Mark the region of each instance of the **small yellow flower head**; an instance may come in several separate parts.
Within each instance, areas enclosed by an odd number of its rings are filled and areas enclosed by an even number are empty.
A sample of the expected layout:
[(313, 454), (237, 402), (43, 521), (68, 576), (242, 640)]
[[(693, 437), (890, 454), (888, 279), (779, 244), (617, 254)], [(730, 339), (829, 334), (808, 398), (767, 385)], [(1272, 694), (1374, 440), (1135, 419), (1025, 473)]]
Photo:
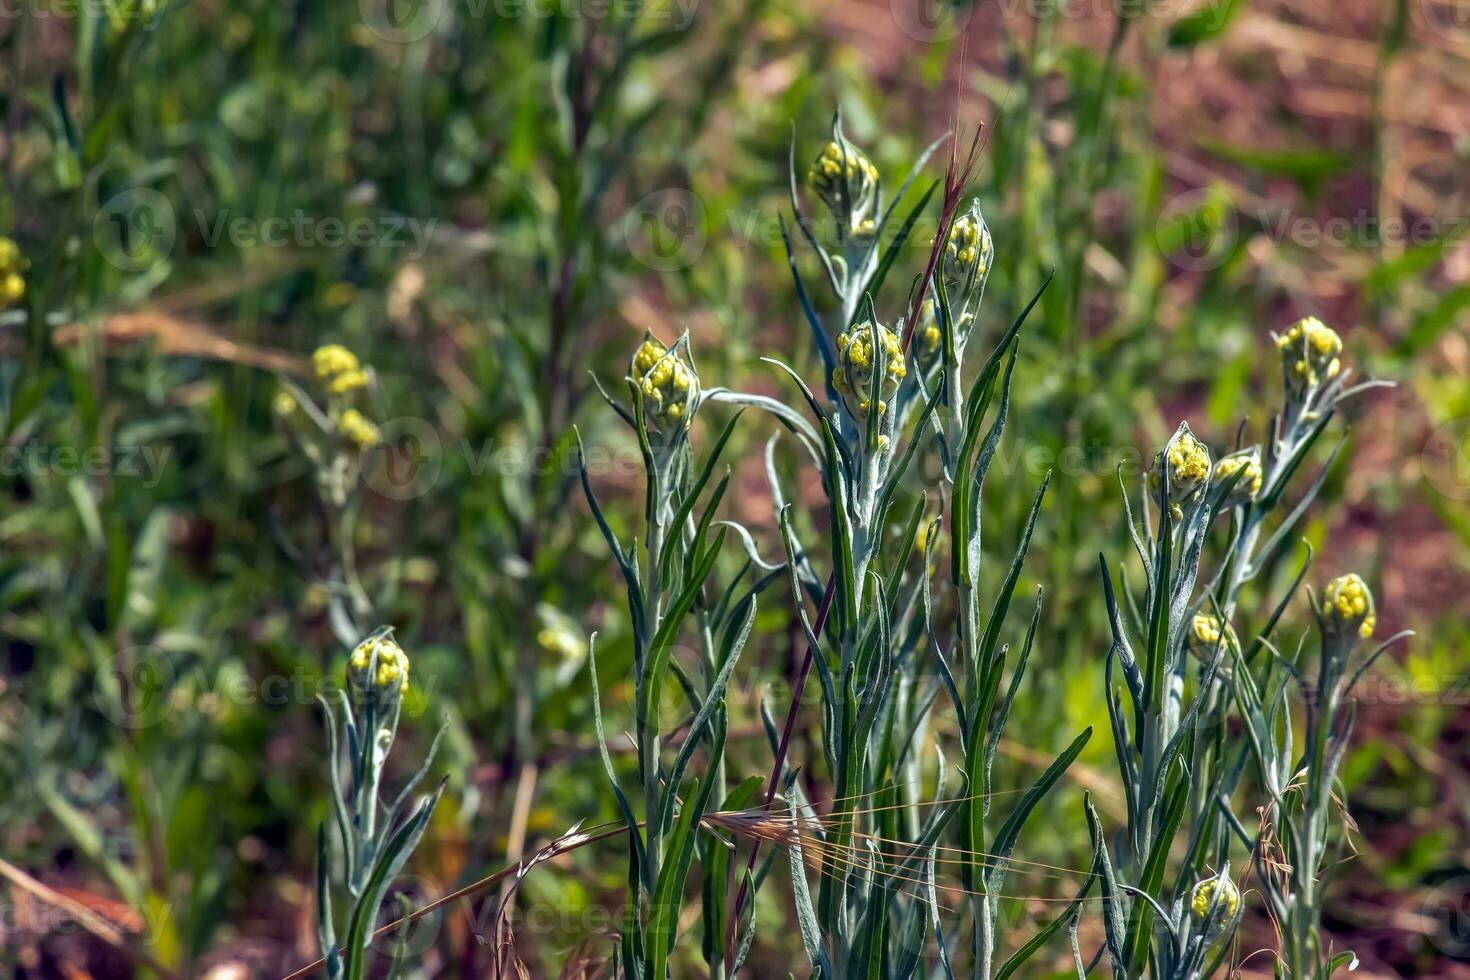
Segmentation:
[[(859, 415), (866, 418), (876, 397), (879, 414), (888, 410), (888, 400), (896, 393), (907, 370), (899, 340), (893, 332), (881, 324), (864, 322), (855, 326), (850, 334), (844, 333), (837, 338), (838, 356), (832, 379), (834, 388), (840, 393), (857, 399)], [(874, 386), (874, 376), (878, 369), (879, 352), (875, 352), (874, 336), (875, 332), (883, 364), (881, 381)]]
[(1225, 502), (1232, 505), (1242, 504), (1256, 499), (1262, 487), (1263, 475), (1258, 446), (1224, 456), (1215, 464), (1213, 480), (1216, 484), (1222, 484), (1235, 477), (1235, 481)]
[(700, 397), (700, 384), (685, 344), (672, 352), (650, 334), (636, 350), (630, 363), (629, 377), (638, 384), (642, 394), (645, 418), (650, 428), (661, 431), (667, 422), (675, 423), (673, 431), (687, 430)]
[(350, 408), (343, 412), (338, 422), (338, 430), (347, 441), (360, 449), (368, 449), (378, 444), (381, 437), (377, 427), (355, 408)]
[(1176, 517), (1180, 515), (1180, 504), (1196, 499), (1207, 484), (1211, 471), (1211, 459), (1207, 447), (1192, 435), (1187, 423), (1181, 423), (1174, 436), (1162, 451), (1156, 455), (1149, 476), (1150, 486), (1157, 490), (1163, 478), (1163, 468), (1167, 464), (1169, 483), (1169, 503)]
[(313, 355), (313, 364), (318, 380), (330, 386), (339, 376), (361, 373), (361, 365), (357, 357), (351, 351), (339, 344), (330, 344), (317, 348)]
[(328, 390), (332, 395), (344, 396), (367, 387), (368, 379), (366, 372), (360, 369), (354, 369), (341, 372), (330, 379), (327, 383)]
[(26, 290), (25, 281), (21, 274), (25, 267), (25, 262), (16, 243), (7, 237), (0, 237), (0, 308), (16, 305), (24, 298)]
[(1376, 612), (1373, 596), (1363, 579), (1354, 572), (1334, 579), (1327, 584), (1322, 603), (1322, 612), (1326, 629), (1330, 634), (1366, 638), (1372, 635), (1376, 626)]
[(1212, 904), (1215, 909), (1214, 922), (1206, 934), (1206, 942), (1212, 944), (1228, 931), (1233, 929), (1241, 910), (1241, 897), (1237, 885), (1223, 873), (1218, 876), (1200, 881), (1193, 888), (1190, 900), (1190, 913), (1196, 923), (1202, 925), (1209, 921)]
[[(810, 168), (807, 179), (809, 185), (848, 232), (860, 239), (870, 239), (877, 229), (871, 215), (875, 199), (879, 176), (876, 168), (864, 154), (844, 138), (838, 137), (827, 143)], [(844, 205), (844, 185), (847, 199)]]
[[(1198, 613), (1192, 618), (1191, 626), (1186, 638), (1186, 643), (1190, 652), (1207, 665), (1213, 661), (1222, 642), (1222, 625), (1219, 618), (1208, 613)], [(1225, 624), (1223, 644), (1227, 647), (1226, 657), (1222, 662), (1222, 666), (1229, 666), (1229, 650), (1238, 648), (1238, 641), (1232, 626)]]
[(25, 297), (26, 285), (24, 280), (19, 273), (12, 272), (4, 275), (0, 282), (0, 303), (6, 306), (17, 304)]
[(1305, 391), (1337, 376), (1341, 370), (1340, 355), (1343, 345), (1340, 336), (1316, 317), (1310, 316), (1301, 319), (1275, 340), (1282, 359), (1286, 386), (1289, 391)]
[(989, 230), (980, 214), (977, 203), (972, 203), (968, 212), (956, 218), (950, 230), (943, 258), (943, 273), (948, 287), (967, 285), (984, 278), (988, 271), (992, 255), (993, 245)]
[(348, 678), (353, 687), (364, 694), (386, 695), (390, 697), (400, 695), (407, 689), (409, 681), (409, 661), (405, 653), (392, 637), (391, 631), (367, 639), (358, 645), (350, 656), (348, 666)]
[(277, 416), (283, 419), (291, 417), (299, 407), (296, 398), (288, 390), (281, 388), (276, 391), (272, 398), (271, 404), (272, 412)]

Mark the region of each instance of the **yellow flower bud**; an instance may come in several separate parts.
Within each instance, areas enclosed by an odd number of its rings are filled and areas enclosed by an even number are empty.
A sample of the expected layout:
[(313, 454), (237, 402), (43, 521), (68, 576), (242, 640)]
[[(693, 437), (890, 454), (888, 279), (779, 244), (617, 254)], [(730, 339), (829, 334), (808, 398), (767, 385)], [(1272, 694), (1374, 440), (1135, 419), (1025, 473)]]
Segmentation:
[[(1193, 617), (1186, 639), (1186, 645), (1191, 654), (1205, 664), (1213, 663), (1222, 642), (1222, 625), (1219, 618), (1211, 614), (1201, 612)], [(1230, 664), (1230, 651), (1239, 649), (1238, 640), (1234, 628), (1225, 623), (1223, 631), (1223, 644), (1226, 649), (1221, 664), (1221, 671), (1227, 671)]]
[(1301, 319), (1275, 340), (1282, 359), (1286, 386), (1289, 391), (1303, 392), (1337, 376), (1341, 370), (1340, 355), (1343, 345), (1340, 336), (1316, 317), (1310, 316)]
[(1239, 473), (1226, 500), (1231, 505), (1241, 504), (1256, 499), (1262, 487), (1263, 475), (1258, 446), (1224, 456), (1215, 464), (1213, 480), (1217, 484), (1223, 484)]
[(1218, 876), (1200, 881), (1193, 888), (1190, 900), (1190, 915), (1199, 926), (1211, 921), (1211, 910), (1214, 906), (1213, 921), (1205, 935), (1206, 942), (1212, 945), (1234, 928), (1241, 912), (1241, 897), (1237, 885), (1223, 873)]
[(861, 240), (871, 239), (876, 232), (876, 225), (872, 216), (879, 176), (876, 168), (864, 154), (844, 138), (838, 137), (826, 144), (808, 172), (807, 183), (848, 233)]
[(338, 422), (338, 430), (347, 441), (360, 449), (370, 449), (380, 441), (380, 433), (376, 426), (371, 422), (357, 409), (350, 408), (343, 412)]
[(360, 693), (384, 695), (391, 697), (400, 695), (407, 689), (409, 681), (409, 660), (403, 650), (392, 637), (391, 631), (367, 639), (358, 645), (349, 657), (348, 668), (348, 680)]
[(324, 383), (332, 383), (338, 376), (362, 371), (359, 360), (351, 351), (339, 344), (329, 344), (317, 348), (313, 354), (313, 365), (318, 380)]
[(0, 279), (0, 302), (7, 306), (17, 304), (25, 297), (26, 287), (24, 279), (16, 272), (9, 272)]
[[(869, 413), (876, 393), (879, 413), (885, 412), (888, 407), (887, 397), (895, 394), (907, 372), (901, 345), (896, 335), (883, 325), (865, 322), (855, 326), (850, 334), (844, 333), (837, 338), (838, 357), (832, 380), (834, 388), (841, 394), (856, 397), (860, 415), (865, 416)], [(882, 376), (875, 387), (874, 380), (880, 358), (875, 351), (874, 333), (881, 348)]]
[(1156, 491), (1163, 479), (1163, 468), (1167, 464), (1169, 484), (1168, 502), (1176, 518), (1181, 515), (1180, 505), (1197, 498), (1207, 484), (1211, 471), (1211, 459), (1207, 447), (1192, 435), (1187, 423), (1181, 423), (1174, 436), (1162, 451), (1157, 454), (1149, 474), (1149, 484)]
[(1362, 578), (1353, 572), (1329, 581), (1324, 594), (1321, 609), (1325, 628), (1330, 635), (1368, 638), (1372, 635), (1376, 626), (1376, 613), (1373, 595)]
[(945, 246), (942, 269), (947, 288), (962, 287), (984, 278), (989, 268), (993, 247), (991, 235), (979, 211), (977, 202), (972, 204), (968, 212), (957, 217), (952, 224)]
[(675, 344), (675, 351), (668, 348), (651, 335), (647, 335), (630, 360), (629, 377), (638, 384), (644, 400), (644, 415), (649, 428), (655, 431), (665, 429), (665, 423), (675, 423), (671, 428), (675, 431), (688, 428), (699, 400), (700, 384), (687, 351), (687, 345)]

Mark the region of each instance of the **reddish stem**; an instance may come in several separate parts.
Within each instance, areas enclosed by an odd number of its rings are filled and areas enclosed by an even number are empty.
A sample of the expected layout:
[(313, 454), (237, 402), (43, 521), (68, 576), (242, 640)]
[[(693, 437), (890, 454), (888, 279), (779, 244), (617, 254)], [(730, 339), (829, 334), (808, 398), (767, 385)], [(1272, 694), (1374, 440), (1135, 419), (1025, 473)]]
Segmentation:
[[(791, 703), (777, 750), (762, 809), (767, 811), (771, 808), (785, 763), (807, 679), (815, 656), (821, 654), (809, 643), (794, 685)], [(749, 883), (752, 879), (762, 843), (758, 837), (753, 844), (733, 909), (727, 917), (726, 928), (726, 961), (733, 964), (737, 924), (747, 897)], [(825, 627), (835, 592), (836, 578), (835, 572), (828, 580), (813, 629), (813, 637), (820, 638)]]

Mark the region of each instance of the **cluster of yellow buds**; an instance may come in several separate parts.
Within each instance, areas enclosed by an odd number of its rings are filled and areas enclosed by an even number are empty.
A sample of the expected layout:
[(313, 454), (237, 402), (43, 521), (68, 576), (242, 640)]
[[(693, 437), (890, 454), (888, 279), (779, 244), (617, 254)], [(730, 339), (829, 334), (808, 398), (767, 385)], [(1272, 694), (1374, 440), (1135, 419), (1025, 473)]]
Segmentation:
[(1337, 376), (1341, 370), (1340, 356), (1343, 346), (1341, 337), (1317, 317), (1309, 316), (1301, 319), (1275, 340), (1281, 355), (1286, 385), (1289, 391), (1301, 391), (1312, 388)]
[(1201, 612), (1193, 617), (1186, 641), (1189, 651), (1203, 663), (1212, 663), (1222, 643), (1222, 634), (1227, 653), (1221, 667), (1228, 667), (1230, 662), (1228, 654), (1230, 649), (1238, 649), (1238, 641), (1234, 629), (1228, 624), (1223, 624), (1219, 618), (1211, 614)]
[(635, 351), (630, 366), (630, 377), (641, 389), (645, 417), (653, 428), (659, 429), (665, 421), (675, 423), (676, 431), (688, 429), (700, 395), (700, 383), (691, 363), (686, 363), (676, 351), (671, 351), (650, 334)]
[(0, 237), (0, 308), (6, 308), (18, 304), (24, 297), (26, 290), (25, 281), (21, 274), (25, 267), (25, 262), (16, 243), (8, 237)]
[(1196, 498), (1208, 483), (1211, 471), (1211, 459), (1207, 447), (1194, 436), (1186, 423), (1182, 423), (1174, 436), (1162, 451), (1156, 455), (1149, 474), (1149, 484), (1154, 490), (1158, 489), (1163, 479), (1163, 467), (1167, 464), (1169, 484), (1168, 489), (1168, 503), (1176, 519), (1182, 515), (1180, 505)]
[(1213, 480), (1218, 486), (1234, 478), (1234, 483), (1225, 502), (1232, 505), (1245, 503), (1256, 499), (1262, 487), (1263, 477), (1259, 447), (1253, 447), (1223, 456), (1215, 465)]
[(383, 631), (366, 639), (355, 648), (349, 658), (348, 671), (349, 681), (361, 692), (392, 696), (401, 694), (407, 689), (409, 681), (409, 661), (405, 653), (392, 637), (391, 631)]
[[(932, 363), (941, 355), (943, 347), (943, 335), (941, 326), (938, 321), (935, 300), (931, 298), (922, 304), (914, 337), (919, 361), (926, 366)], [(962, 312), (955, 318), (954, 329), (956, 333), (956, 348), (960, 347), (974, 318), (972, 312)]]
[(313, 365), (317, 378), (331, 395), (343, 396), (366, 387), (368, 383), (368, 377), (355, 354), (341, 345), (329, 344), (318, 348), (313, 355)]
[(1212, 944), (1235, 926), (1241, 910), (1241, 898), (1238, 886), (1223, 872), (1218, 876), (1200, 881), (1193, 888), (1190, 900), (1190, 913), (1197, 924), (1203, 925), (1211, 921), (1211, 908), (1215, 910), (1213, 921), (1205, 934), (1206, 942)]
[[(896, 335), (881, 324), (863, 322), (853, 327), (852, 332), (839, 335), (837, 342), (838, 353), (837, 366), (833, 369), (832, 382), (837, 392), (857, 398), (859, 415), (867, 417), (876, 399), (878, 414), (886, 413), (888, 405), (887, 399), (896, 393), (907, 371), (901, 346)], [(878, 384), (874, 384), (880, 352), (883, 361), (882, 374)], [(874, 336), (882, 352), (875, 350)]]
[(1350, 573), (1334, 579), (1328, 583), (1322, 603), (1322, 611), (1326, 631), (1337, 636), (1357, 636), (1365, 639), (1372, 635), (1376, 626), (1376, 611), (1373, 596), (1363, 579), (1355, 573)]
[[(340, 344), (328, 344), (315, 349), (312, 358), (315, 375), (329, 396), (327, 414), (342, 439), (359, 450), (370, 449), (381, 441), (379, 429), (353, 402), (369, 383), (368, 373), (354, 353)], [(289, 419), (298, 407), (292, 394), (284, 389), (277, 394), (272, 406), (282, 419)]]
[(860, 239), (870, 239), (877, 230), (872, 215), (879, 178), (877, 170), (868, 157), (845, 139), (839, 136), (827, 143), (808, 171), (808, 184), (850, 234)]
[(349, 408), (341, 413), (337, 423), (339, 431), (346, 440), (361, 449), (368, 449), (378, 444), (381, 437), (378, 428), (356, 408)]
[(988, 270), (992, 249), (992, 241), (989, 230), (980, 214), (977, 206), (973, 205), (969, 212), (956, 218), (950, 229), (943, 258), (943, 273), (948, 287), (971, 283), (983, 278)]

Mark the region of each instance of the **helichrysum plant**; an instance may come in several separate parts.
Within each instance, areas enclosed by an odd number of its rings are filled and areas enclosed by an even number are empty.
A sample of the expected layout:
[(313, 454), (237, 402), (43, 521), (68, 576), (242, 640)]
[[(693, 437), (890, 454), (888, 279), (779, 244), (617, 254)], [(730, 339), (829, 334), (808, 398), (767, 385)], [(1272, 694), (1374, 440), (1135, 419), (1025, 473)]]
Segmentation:
[(282, 378), (272, 400), (273, 413), (294, 444), (311, 463), (318, 492), (328, 516), (327, 527), (335, 563), (331, 593), (334, 628), (340, 640), (350, 643), (361, 632), (358, 623), (373, 612), (374, 604), (359, 574), (353, 536), (360, 504), (362, 468), (366, 453), (381, 442), (381, 432), (369, 416), (368, 396), (373, 374), (352, 351), (337, 343), (317, 347), (312, 356), (312, 368), (320, 403), (295, 382)]
[[(1227, 878), (1232, 845), (1249, 851), (1282, 934), (1281, 962), (1290, 976), (1326, 976), (1347, 960), (1321, 949), (1317, 931), (1330, 841), (1334, 782), (1350, 726), (1349, 691), (1381, 647), (1349, 675), (1346, 657), (1373, 616), (1371, 595), (1356, 576), (1334, 582), (1324, 602), (1314, 602), (1325, 644), (1318, 685), (1308, 696), (1306, 727), (1314, 743), (1294, 754), (1288, 696), (1292, 686), (1305, 684), (1298, 657), (1280, 654), (1270, 640), (1310, 565), (1310, 552), (1286, 593), (1268, 604), (1269, 614), (1257, 631), (1237, 634), (1243, 590), (1275, 559), (1315, 498), (1338, 451), (1284, 515), (1277, 516), (1287, 488), (1344, 400), (1378, 382), (1348, 387), (1340, 336), (1310, 316), (1275, 340), (1284, 376), (1283, 403), (1266, 446), (1239, 447), (1217, 457), (1184, 423), (1156, 457), (1147, 477), (1139, 525), (1127, 511), (1146, 586), (1141, 602), (1127, 591), (1119, 602), (1107, 563), (1103, 562), (1105, 600), (1114, 635), (1105, 670), (1108, 702), (1129, 819), (1104, 870), (1107, 947), (1115, 977), (1153, 975), (1190, 980), (1213, 975), (1229, 955), (1197, 907), (1225, 894), (1228, 923), (1238, 920), (1239, 886)], [(1235, 813), (1235, 797), (1251, 760), (1270, 806), (1248, 803), (1244, 812), (1268, 811), (1283, 845), (1253, 840)], [(1230, 738), (1227, 714), (1238, 711), (1248, 737)], [(1224, 523), (1223, 548), (1210, 547), (1216, 522)], [(1182, 838), (1187, 843), (1177, 870), (1174, 843)]]
[[(1283, 509), (1285, 493), (1344, 400), (1376, 383), (1348, 387), (1340, 337), (1314, 318), (1298, 322), (1275, 342), (1285, 379), (1283, 404), (1265, 443), (1214, 450), (1184, 422), (1154, 455), (1135, 511), (1126, 491), (1127, 517), (1143, 575), (1141, 590), (1117, 589), (1105, 559), (1102, 566), (1111, 637), (1105, 670), (1107, 703), (1126, 810), (1125, 826), (1111, 835), (1089, 802), (1083, 808), (1094, 850), (1065, 909), (1015, 944), (1004, 936), (1005, 881), (1030, 863), (1015, 854), (1032, 816), (1092, 737), (1084, 729), (1008, 807), (995, 804), (992, 764), (1024, 679), (1042, 609), (1039, 595), (1017, 654), (1003, 638), (1048, 481), (1038, 487), (1012, 559), (989, 598), (979, 589), (981, 497), (1007, 421), (1021, 328), (1050, 278), (1006, 328), (985, 316), (984, 289), (997, 247), (976, 203), (962, 199), (977, 144), (963, 167), (952, 153), (927, 264), (896, 308), (882, 288), (903, 243), (941, 182), (925, 188), (900, 221), (895, 213), (929, 152), (887, 202), (880, 171), (837, 121), (802, 181), (791, 149), (791, 214), (828, 286), (812, 290), (800, 270), (806, 252), (785, 238), (798, 298), (822, 363), (817, 382), (776, 359), (806, 408), (701, 382), (685, 336), (668, 346), (650, 334), (631, 354), (626, 399), (607, 397), (641, 447), (645, 474), (642, 533), (624, 544), (605, 521), (584, 468), (583, 488), (624, 580), (633, 640), (635, 747), (641, 800), (625, 795), (607, 749), (595, 657), (590, 657), (597, 731), (628, 839), (628, 905), (615, 959), (623, 976), (663, 980), (679, 939), (683, 886), (696, 860), (702, 869), (702, 951), (711, 977), (738, 976), (754, 943), (754, 901), (778, 854), (785, 854), (801, 940), (816, 978), (915, 976), (932, 960), (943, 975), (1005, 980), (1066, 929), (1079, 977), (1106, 952), (1114, 977), (1198, 980), (1226, 964), (1248, 893), (1230, 870), (1233, 852), (1247, 849), (1283, 935), (1281, 961), (1293, 976), (1326, 975), (1340, 962), (1320, 942), (1321, 884), (1342, 837), (1331, 830), (1338, 767), (1351, 725), (1350, 688), (1381, 650), (1353, 662), (1353, 648), (1372, 629), (1372, 596), (1358, 578), (1337, 580), (1316, 600), (1323, 651), (1305, 722), (1310, 746), (1294, 755), (1284, 691), (1304, 673), (1270, 639), (1306, 575), (1307, 563), (1261, 625), (1244, 630), (1240, 610), (1244, 591), (1279, 554), (1316, 496), (1332, 461)], [(772, 440), (765, 461), (785, 563), (765, 562), (744, 527), (714, 518), (729, 481), (714, 472), (735, 423), (732, 418), (696, 464), (693, 422), (703, 406), (721, 403), (762, 409), (778, 417), (821, 478), (820, 549), (786, 491)], [(769, 775), (728, 785), (724, 690), (751, 628), (758, 593), (785, 577), (806, 647), (788, 707), (760, 704), (773, 757)], [(798, 707), (809, 678), (821, 689), (820, 758), (799, 764), (790, 757)], [(1281, 843), (1272, 849), (1246, 833), (1235, 809), (1253, 789), (1251, 761)], [(1093, 959), (1082, 954), (1077, 923), (1095, 886), (1106, 940)], [(660, 711), (667, 693), (681, 694), (690, 717), (678, 752), (668, 751)], [(717, 571), (726, 532), (740, 536), (746, 557), (732, 580)], [(939, 457), (938, 478), (927, 488), (904, 482), (920, 451)], [(826, 242), (802, 208), (803, 184), (836, 234)], [(986, 334), (989, 355), (972, 376), (964, 370), (968, 343)], [(812, 799), (796, 777), (799, 769), (826, 774), (825, 798)], [(675, 655), (679, 636), (695, 637), (694, 654)], [(1247, 737), (1231, 736), (1230, 714), (1239, 713)], [(690, 765), (702, 748), (703, 774)]]
[[(722, 842), (700, 830), (707, 812), (744, 807), (758, 786), (754, 781), (727, 788), (723, 756), (728, 721), (724, 692), (753, 626), (757, 595), (776, 579), (777, 566), (761, 561), (745, 528), (714, 517), (729, 484), (728, 472), (716, 480), (718, 463), (739, 416), (730, 419), (698, 464), (691, 438), (692, 423), (705, 400), (734, 401), (722, 391), (703, 391), (686, 334), (669, 346), (650, 335), (632, 352), (625, 380), (629, 402), (606, 398), (629, 427), (641, 450), (645, 479), (642, 535), (630, 543), (621, 542), (603, 517), (583, 461), (582, 480), (586, 497), (621, 572), (632, 629), (634, 660), (633, 737), (637, 747), (639, 796), (630, 800), (621, 787), (607, 750), (593, 636), (588, 658), (598, 739), (628, 836), (628, 885), (624, 924), (614, 959), (623, 976), (660, 980), (670, 975), (670, 958), (678, 942), (685, 881), (697, 857), (704, 870), (702, 950), (713, 976), (732, 976), (749, 945), (734, 943), (727, 934), (727, 853)], [(747, 560), (734, 577), (715, 587), (715, 564), (731, 528), (749, 543)], [(663, 711), (669, 694), (682, 695), (691, 715), (678, 751), (666, 750)], [(685, 629), (697, 636), (697, 664), (680, 663), (674, 647)], [(689, 766), (702, 748), (706, 764), (702, 775), (693, 775)]]
[[(834, 125), (833, 139), (819, 157), (809, 182), (841, 233), (833, 250), (807, 235), (831, 286), (832, 311), (824, 317), (790, 253), (799, 297), (826, 367), (827, 398), (819, 397), (785, 364), (810, 410), (823, 449), (816, 458), (826, 492), (830, 569), (824, 586), (799, 535), (775, 470), (769, 472), (807, 650), (784, 726), (773, 729), (777, 757), (766, 789), (766, 812), (784, 812), (786, 834), (771, 837), (788, 848), (797, 916), (814, 977), (912, 976), (934, 948), (947, 971), (964, 962), (975, 977), (1010, 976), (1076, 912), (1091, 876), (1075, 904), (1004, 961), (998, 963), (1001, 894), (1022, 828), (1091, 736), (1085, 730), (1005, 813), (991, 813), (990, 767), (1030, 654), (1035, 614), (1018, 659), (1000, 639), (1046, 485), (1037, 493), (1015, 556), (993, 599), (985, 602), (976, 586), (980, 549), (977, 501), (1005, 424), (1018, 332), (1034, 300), (1008, 328), (995, 330), (993, 349), (976, 378), (962, 377), (964, 344), (979, 330), (980, 299), (994, 246), (976, 205), (960, 210), (961, 193), (975, 156), (962, 168), (952, 155), (936, 237), (907, 311), (884, 319), (875, 300), (903, 242), (939, 183), (929, 186), (896, 229), (887, 228), (914, 172), (885, 210), (878, 174), (860, 164), (851, 178), (874, 189), (873, 234), (852, 222), (851, 198), (834, 194), (819, 175), (839, 176), (834, 159), (867, 159)], [(785, 751), (808, 671), (821, 687), (823, 747), (832, 793), (821, 814), (791, 783)], [(946, 464), (933, 498), (948, 514), (949, 574), (939, 577), (939, 520), (929, 512), (930, 496), (900, 488), (919, 449), (936, 449)], [(936, 711), (944, 700), (957, 716), (961, 765), (952, 782), (937, 740), (933, 765), (926, 761)], [(964, 895), (966, 915), (940, 917), (936, 881)], [(936, 618), (936, 587), (957, 613), (952, 624)], [(793, 191), (794, 221), (804, 232), (810, 226)], [(926, 552), (916, 567), (909, 559), (918, 540)]]
[[(357, 980), (365, 976), (373, 956), (374, 924), (387, 890), (421, 838), (443, 790), (443, 781), (430, 796), (414, 799), (414, 792), (431, 766), (443, 731), (436, 737), (423, 763), (388, 804), (382, 798), (381, 783), (398, 728), (403, 695), (410, 683), (410, 661), (387, 626), (373, 632), (354, 648), (348, 659), (345, 690), (338, 690), (335, 706), (324, 698), (334, 834), (323, 824), (318, 837), (318, 936), (327, 977)], [(346, 898), (345, 930), (334, 917), (334, 892)], [(346, 737), (345, 745), (339, 741), (339, 727)]]

